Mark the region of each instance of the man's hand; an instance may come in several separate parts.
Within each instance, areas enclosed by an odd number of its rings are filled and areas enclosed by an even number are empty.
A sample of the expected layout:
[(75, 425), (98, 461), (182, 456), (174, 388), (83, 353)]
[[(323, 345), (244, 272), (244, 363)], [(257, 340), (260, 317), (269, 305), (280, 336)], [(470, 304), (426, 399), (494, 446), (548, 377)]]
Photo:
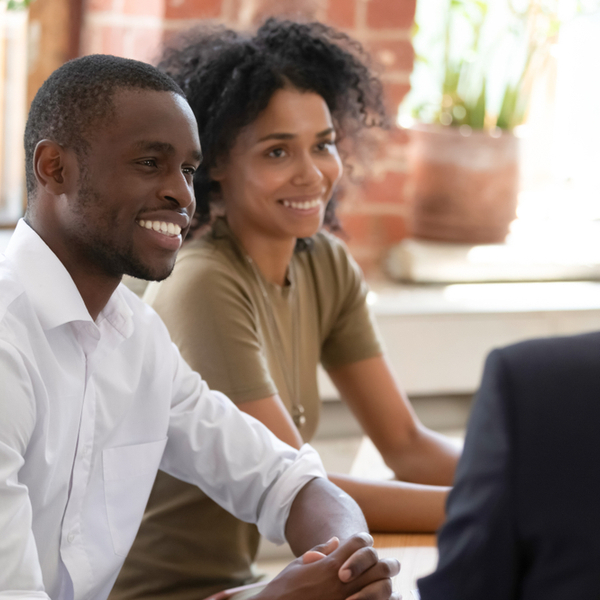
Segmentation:
[(351, 537), (342, 544), (335, 538), (324, 544), (315, 547), (294, 561), (275, 578), (256, 598), (262, 600), (398, 600), (400, 596), (392, 593), (391, 577), (395, 576), (400, 570), (400, 563), (394, 559), (379, 559), (372, 546), (373, 540), (367, 533), (361, 533)]

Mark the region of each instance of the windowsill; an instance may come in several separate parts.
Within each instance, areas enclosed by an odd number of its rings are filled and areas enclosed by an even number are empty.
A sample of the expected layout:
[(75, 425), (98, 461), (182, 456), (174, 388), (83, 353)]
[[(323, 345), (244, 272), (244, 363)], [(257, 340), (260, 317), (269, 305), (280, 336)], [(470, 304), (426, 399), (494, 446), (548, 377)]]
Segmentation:
[[(372, 308), (387, 351), (387, 356), (400, 382), (410, 396), (435, 396), (472, 394), (477, 390), (487, 354), (494, 348), (531, 338), (577, 334), (600, 329), (600, 282), (569, 282), (500, 283), (490, 284), (456, 284), (444, 286), (429, 286), (384, 284), (375, 286), (371, 296)], [(322, 370), (318, 376), (322, 398), (328, 400), (337, 400), (337, 392)]]

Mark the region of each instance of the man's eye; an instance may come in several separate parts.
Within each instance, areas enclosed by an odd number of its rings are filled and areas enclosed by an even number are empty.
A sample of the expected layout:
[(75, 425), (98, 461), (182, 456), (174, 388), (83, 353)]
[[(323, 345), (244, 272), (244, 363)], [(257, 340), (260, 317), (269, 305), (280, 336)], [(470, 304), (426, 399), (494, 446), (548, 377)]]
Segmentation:
[(154, 159), (145, 159), (139, 162), (142, 166), (155, 167), (157, 166), (156, 160)]
[(192, 167), (184, 167), (182, 170), (184, 173), (193, 177), (196, 172), (196, 169)]

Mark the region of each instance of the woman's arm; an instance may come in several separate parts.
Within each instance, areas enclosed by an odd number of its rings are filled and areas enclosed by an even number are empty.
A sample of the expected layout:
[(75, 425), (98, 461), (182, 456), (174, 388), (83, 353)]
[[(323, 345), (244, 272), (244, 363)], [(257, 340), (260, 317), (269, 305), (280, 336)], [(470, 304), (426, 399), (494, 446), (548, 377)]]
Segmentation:
[[(329, 474), (330, 480), (351, 496), (359, 505), (365, 515), (370, 530), (375, 531), (400, 532), (415, 531), (435, 531), (443, 521), (445, 500), (448, 488), (412, 484), (398, 481), (371, 481), (338, 474)], [(302, 444), (302, 439), (290, 416), (278, 395), (274, 395), (263, 399), (240, 404), (239, 408), (261, 421), (282, 440), (298, 449)]]
[(383, 355), (345, 365), (329, 371), (330, 377), (377, 448), (388, 465), (400, 480), (432, 485), (451, 485), (460, 452), (452, 442), (443, 436), (424, 427), (417, 418), (408, 400), (396, 381)]

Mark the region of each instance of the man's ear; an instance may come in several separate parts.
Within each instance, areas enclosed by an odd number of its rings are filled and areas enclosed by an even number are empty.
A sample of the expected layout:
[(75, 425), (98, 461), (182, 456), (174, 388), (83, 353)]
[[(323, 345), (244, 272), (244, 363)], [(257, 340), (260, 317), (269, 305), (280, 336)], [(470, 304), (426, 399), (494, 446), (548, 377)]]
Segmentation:
[(74, 160), (74, 156), (58, 143), (45, 139), (38, 142), (34, 151), (33, 168), (39, 187), (56, 196), (60, 195), (68, 191), (73, 184), (73, 181), (77, 181), (78, 173), (73, 172), (77, 170), (77, 166)]

